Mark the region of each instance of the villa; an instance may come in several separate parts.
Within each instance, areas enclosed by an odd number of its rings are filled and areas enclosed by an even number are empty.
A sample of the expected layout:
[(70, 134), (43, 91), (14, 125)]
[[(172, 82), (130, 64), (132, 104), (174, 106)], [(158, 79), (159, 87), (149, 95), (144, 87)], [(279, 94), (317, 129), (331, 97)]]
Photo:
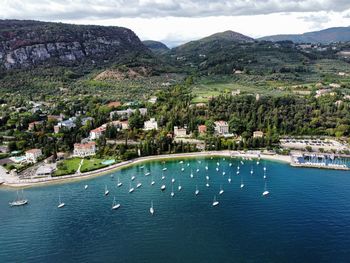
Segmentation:
[(215, 128), (215, 133), (218, 135), (225, 135), (229, 134), (229, 127), (227, 122), (225, 121), (217, 121), (213, 124), (215, 124), (214, 130)]
[(91, 140), (95, 140), (98, 139), (105, 133), (106, 129), (104, 126), (100, 126), (102, 127), (99, 127), (95, 129), (91, 130), (89, 136)]
[(174, 133), (175, 137), (186, 137), (187, 133), (186, 128), (179, 128), (176, 126), (174, 126)]
[(144, 124), (144, 130), (148, 131), (149, 130), (158, 130), (158, 125), (155, 119), (156, 118), (152, 118), (148, 121), (145, 121)]
[(42, 156), (42, 153), (41, 149), (30, 149), (25, 152), (26, 161), (29, 162), (36, 163), (38, 159)]
[(261, 131), (254, 131), (253, 134), (253, 138), (262, 138), (264, 135), (265, 134)]
[(83, 157), (95, 155), (96, 151), (96, 143), (94, 142), (89, 142), (87, 143), (82, 144), (80, 143), (75, 143), (74, 145), (74, 149), (73, 156), (78, 157)]
[(207, 128), (206, 125), (200, 125), (199, 124), (198, 129), (199, 134), (203, 134), (207, 132)]
[[(110, 119), (112, 119), (116, 116), (123, 118), (129, 118), (132, 114), (136, 112), (137, 109), (133, 109), (129, 108), (125, 110), (114, 111), (110, 112)], [(144, 116), (147, 114), (147, 108), (139, 108), (140, 113), (143, 117)]]

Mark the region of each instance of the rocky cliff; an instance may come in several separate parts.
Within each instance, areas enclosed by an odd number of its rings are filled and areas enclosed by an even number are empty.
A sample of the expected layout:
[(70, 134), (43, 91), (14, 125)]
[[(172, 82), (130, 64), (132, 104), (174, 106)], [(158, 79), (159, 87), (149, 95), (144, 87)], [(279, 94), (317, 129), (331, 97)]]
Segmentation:
[(134, 53), (146, 54), (148, 51), (134, 32), (128, 29), (119, 27), (88, 26), (82, 25), (74, 25), (58, 23), (51, 23), (34, 21), (0, 20), (0, 70), (20, 69), (32, 67), (39, 65), (76, 65), (82, 62), (96, 63), (98, 61), (109, 62), (117, 62), (124, 58), (129, 54)]

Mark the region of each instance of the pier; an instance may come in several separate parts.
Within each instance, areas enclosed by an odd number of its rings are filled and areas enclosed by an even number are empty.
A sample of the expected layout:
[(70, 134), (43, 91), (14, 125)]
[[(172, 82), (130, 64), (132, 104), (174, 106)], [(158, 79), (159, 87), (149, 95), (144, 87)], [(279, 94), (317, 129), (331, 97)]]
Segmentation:
[(339, 155), (331, 154), (309, 153), (292, 153), (291, 156), (291, 166), (299, 167), (322, 168), (326, 169), (343, 170), (350, 170), (349, 164), (350, 164), (348, 158), (343, 157)]

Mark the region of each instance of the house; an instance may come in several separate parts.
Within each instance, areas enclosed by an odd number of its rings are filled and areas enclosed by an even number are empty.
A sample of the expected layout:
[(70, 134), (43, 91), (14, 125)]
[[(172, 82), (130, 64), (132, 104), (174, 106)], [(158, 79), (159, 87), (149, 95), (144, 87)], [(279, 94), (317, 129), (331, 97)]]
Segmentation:
[(111, 102), (107, 104), (107, 107), (112, 108), (120, 107), (122, 105), (120, 101), (113, 101), (115, 102)]
[(179, 128), (178, 126), (174, 126), (174, 133), (175, 137), (186, 137), (187, 133), (186, 128)]
[[(137, 109), (133, 109), (129, 108), (125, 110), (114, 111), (110, 112), (110, 119), (112, 119), (116, 116), (123, 118), (129, 118), (132, 114), (136, 112)], [(147, 114), (147, 108), (139, 108), (140, 113), (143, 117), (144, 116)]]
[(75, 143), (74, 146), (73, 156), (80, 157), (84, 157), (88, 156), (95, 155), (96, 151), (96, 143), (94, 142), (90, 142), (86, 143), (82, 143), (84, 144), (79, 143)]
[(330, 83), (329, 86), (331, 88), (339, 88), (342, 86), (340, 84), (336, 83)]
[(102, 126), (99, 127), (95, 129), (91, 130), (89, 136), (91, 140), (95, 140), (100, 138), (105, 132), (106, 131), (106, 127)]
[(150, 103), (155, 104), (157, 101), (157, 97), (155, 96), (151, 96), (153, 97), (149, 97), (151, 98), (147, 101)]
[(203, 134), (207, 132), (207, 128), (206, 125), (200, 125), (199, 124), (198, 129), (199, 134)]
[(64, 115), (62, 114), (58, 115), (48, 115), (47, 117), (49, 122), (50, 121), (55, 121), (59, 122), (63, 121), (64, 117)]
[(158, 130), (158, 125), (155, 119), (156, 118), (152, 118), (148, 121), (145, 121), (144, 124), (144, 130)]
[(43, 121), (35, 121), (30, 123), (29, 123), (28, 127), (28, 131), (32, 131), (36, 128), (34, 127), (38, 127), (42, 125), (43, 123)]
[(253, 138), (262, 138), (264, 135), (265, 134), (261, 131), (254, 131), (253, 134)]
[(42, 156), (42, 152), (41, 149), (30, 149), (25, 152), (26, 161), (29, 162), (36, 163), (38, 159)]
[(75, 120), (76, 122), (76, 117), (72, 117), (67, 120), (62, 121), (58, 123), (58, 124), (54, 126), (54, 131), (55, 133), (59, 133), (60, 129), (63, 128), (71, 129), (76, 127)]
[(233, 96), (241, 95), (240, 94), (240, 89), (238, 89), (231, 92), (232, 97)]
[(215, 128), (215, 133), (219, 135), (224, 135), (229, 134), (229, 127), (227, 122), (225, 121), (217, 121), (213, 124), (215, 124), (214, 130)]

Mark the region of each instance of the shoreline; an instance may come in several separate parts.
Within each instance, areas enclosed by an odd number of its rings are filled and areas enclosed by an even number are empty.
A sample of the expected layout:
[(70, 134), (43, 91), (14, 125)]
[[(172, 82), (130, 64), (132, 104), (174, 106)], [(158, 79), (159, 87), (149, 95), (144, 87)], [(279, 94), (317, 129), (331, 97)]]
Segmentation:
[(2, 177), (3, 183), (0, 187), (16, 188), (27, 187), (42, 186), (52, 184), (68, 183), (76, 181), (87, 180), (99, 176), (105, 175), (134, 165), (151, 161), (185, 158), (212, 157), (218, 156), (222, 157), (245, 158), (259, 158), (265, 160), (278, 161), (291, 164), (290, 156), (287, 156), (275, 154), (267, 154), (256, 152), (246, 152), (248, 153), (241, 152), (224, 150), (226, 151), (214, 151), (186, 153), (173, 154), (157, 155), (136, 158), (132, 160), (126, 161), (93, 171), (55, 177), (28, 179), (19, 179), (19, 178), (8, 174)]

